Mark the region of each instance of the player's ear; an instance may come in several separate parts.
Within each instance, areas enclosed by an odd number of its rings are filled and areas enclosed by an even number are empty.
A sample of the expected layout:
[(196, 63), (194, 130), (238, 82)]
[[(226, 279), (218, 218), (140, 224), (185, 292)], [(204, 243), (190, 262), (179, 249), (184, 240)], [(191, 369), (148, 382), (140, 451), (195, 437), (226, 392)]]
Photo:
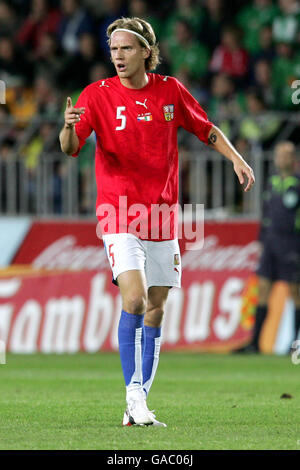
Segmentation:
[(150, 49), (146, 48), (144, 48), (144, 52), (143, 54), (145, 59), (149, 58), (151, 53)]

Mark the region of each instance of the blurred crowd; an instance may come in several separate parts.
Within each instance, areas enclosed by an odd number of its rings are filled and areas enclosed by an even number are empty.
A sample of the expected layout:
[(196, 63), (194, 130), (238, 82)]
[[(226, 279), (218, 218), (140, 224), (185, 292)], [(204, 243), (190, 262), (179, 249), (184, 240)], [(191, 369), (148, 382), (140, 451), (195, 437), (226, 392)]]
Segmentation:
[[(257, 0), (247, 1), (199, 0), (91, 0), (0, 0), (0, 79), (6, 83), (6, 104), (0, 104), (0, 163), (8, 159), (16, 145), (30, 174), (34, 174), (39, 157), (44, 150), (59, 152), (58, 141), (55, 137), (57, 124), (63, 113), (67, 96), (71, 96), (74, 103), (83, 88), (90, 83), (115, 74), (111, 64), (107, 45), (106, 28), (112, 21), (122, 16), (138, 16), (150, 22), (155, 30), (160, 46), (162, 62), (156, 72), (175, 76), (180, 79), (204, 108), (208, 114), (236, 144), (243, 154), (251, 143), (259, 142), (263, 149), (272, 148), (276, 135), (285, 121), (287, 113), (300, 111), (299, 105), (291, 100), (295, 89), (291, 87), (295, 80), (300, 79), (300, 2), (296, 0)], [(80, 168), (83, 188), (87, 186), (87, 161), (94, 142), (91, 138), (88, 149), (82, 157)], [(285, 136), (298, 143), (300, 133), (298, 127), (291, 127), (290, 134)], [(41, 123), (34, 126), (38, 116)]]

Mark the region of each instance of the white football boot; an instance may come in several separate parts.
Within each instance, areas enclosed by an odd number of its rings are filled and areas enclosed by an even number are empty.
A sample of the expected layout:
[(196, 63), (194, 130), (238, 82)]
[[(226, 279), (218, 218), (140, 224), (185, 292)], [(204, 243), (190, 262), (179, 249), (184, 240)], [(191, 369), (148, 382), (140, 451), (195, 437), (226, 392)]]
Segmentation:
[(165, 423), (161, 422), (160, 423), (157, 419), (156, 421), (156, 417), (154, 413), (154, 409), (153, 411), (150, 411), (150, 416), (152, 417), (153, 421), (153, 426), (166, 427), (168, 426)]
[(157, 420), (153, 411), (149, 411), (150, 416), (152, 420), (152, 422), (147, 424), (136, 424), (134, 420), (130, 415), (128, 409), (125, 410), (122, 423), (123, 426), (142, 426), (140, 427), (147, 426), (151, 426), (166, 427), (168, 426), (164, 423)]
[(124, 425), (129, 425), (131, 424), (124, 424), (124, 417), (126, 419), (125, 415), (128, 415), (128, 423), (132, 422), (132, 424), (141, 425), (149, 425), (153, 424), (153, 418), (148, 408), (145, 400), (143, 396), (142, 390), (135, 390), (132, 394), (132, 391), (127, 397), (127, 409), (124, 414), (123, 423)]
[[(123, 426), (130, 426), (134, 425), (139, 426), (148, 426), (150, 425), (163, 427), (167, 427), (166, 424), (158, 421), (153, 411), (148, 410), (145, 398), (141, 398), (145, 404), (141, 405), (139, 399), (134, 401), (139, 403), (137, 407), (136, 402), (133, 407), (129, 405), (130, 400), (127, 401), (128, 405), (127, 409), (125, 411), (123, 418), (123, 423), (122, 421)], [(141, 420), (139, 415), (137, 418), (137, 409), (140, 414), (140, 409), (147, 412), (147, 423), (145, 419)]]

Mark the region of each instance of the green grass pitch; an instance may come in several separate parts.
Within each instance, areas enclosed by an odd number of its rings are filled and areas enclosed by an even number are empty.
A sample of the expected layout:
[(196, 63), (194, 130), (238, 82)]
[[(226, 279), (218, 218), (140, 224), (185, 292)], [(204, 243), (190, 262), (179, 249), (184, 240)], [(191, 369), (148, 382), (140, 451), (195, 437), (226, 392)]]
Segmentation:
[[(96, 354), (56, 355), (8, 355), (6, 365), (0, 365), (0, 449), (81, 449), (134, 450), (149, 449), (156, 450), (231, 449), (300, 449), (300, 365), (293, 365), (289, 357), (220, 355), (188, 353), (162, 353), (158, 372), (148, 400), (148, 408), (156, 410), (158, 419), (167, 423), (167, 428), (139, 427), (121, 427), (125, 395), (118, 354), (100, 353)], [(292, 394), (292, 399), (280, 399), (283, 393)]]

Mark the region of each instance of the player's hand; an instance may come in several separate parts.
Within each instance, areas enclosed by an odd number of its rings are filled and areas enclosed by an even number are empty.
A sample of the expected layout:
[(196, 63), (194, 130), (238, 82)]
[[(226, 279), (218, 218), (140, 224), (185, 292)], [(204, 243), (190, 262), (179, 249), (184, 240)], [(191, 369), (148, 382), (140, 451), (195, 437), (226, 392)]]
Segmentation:
[(71, 129), (69, 128), (73, 128), (76, 123), (80, 121), (80, 115), (84, 113), (85, 112), (85, 108), (84, 107), (78, 108), (74, 108), (72, 104), (72, 101), (70, 97), (67, 98), (67, 103), (64, 115), (65, 123), (65, 127)]
[(238, 177), (240, 183), (242, 186), (245, 182), (245, 176), (247, 179), (247, 183), (245, 188), (244, 189), (245, 192), (249, 191), (255, 182), (255, 179), (253, 171), (251, 167), (243, 160), (239, 160), (234, 162), (234, 170)]

